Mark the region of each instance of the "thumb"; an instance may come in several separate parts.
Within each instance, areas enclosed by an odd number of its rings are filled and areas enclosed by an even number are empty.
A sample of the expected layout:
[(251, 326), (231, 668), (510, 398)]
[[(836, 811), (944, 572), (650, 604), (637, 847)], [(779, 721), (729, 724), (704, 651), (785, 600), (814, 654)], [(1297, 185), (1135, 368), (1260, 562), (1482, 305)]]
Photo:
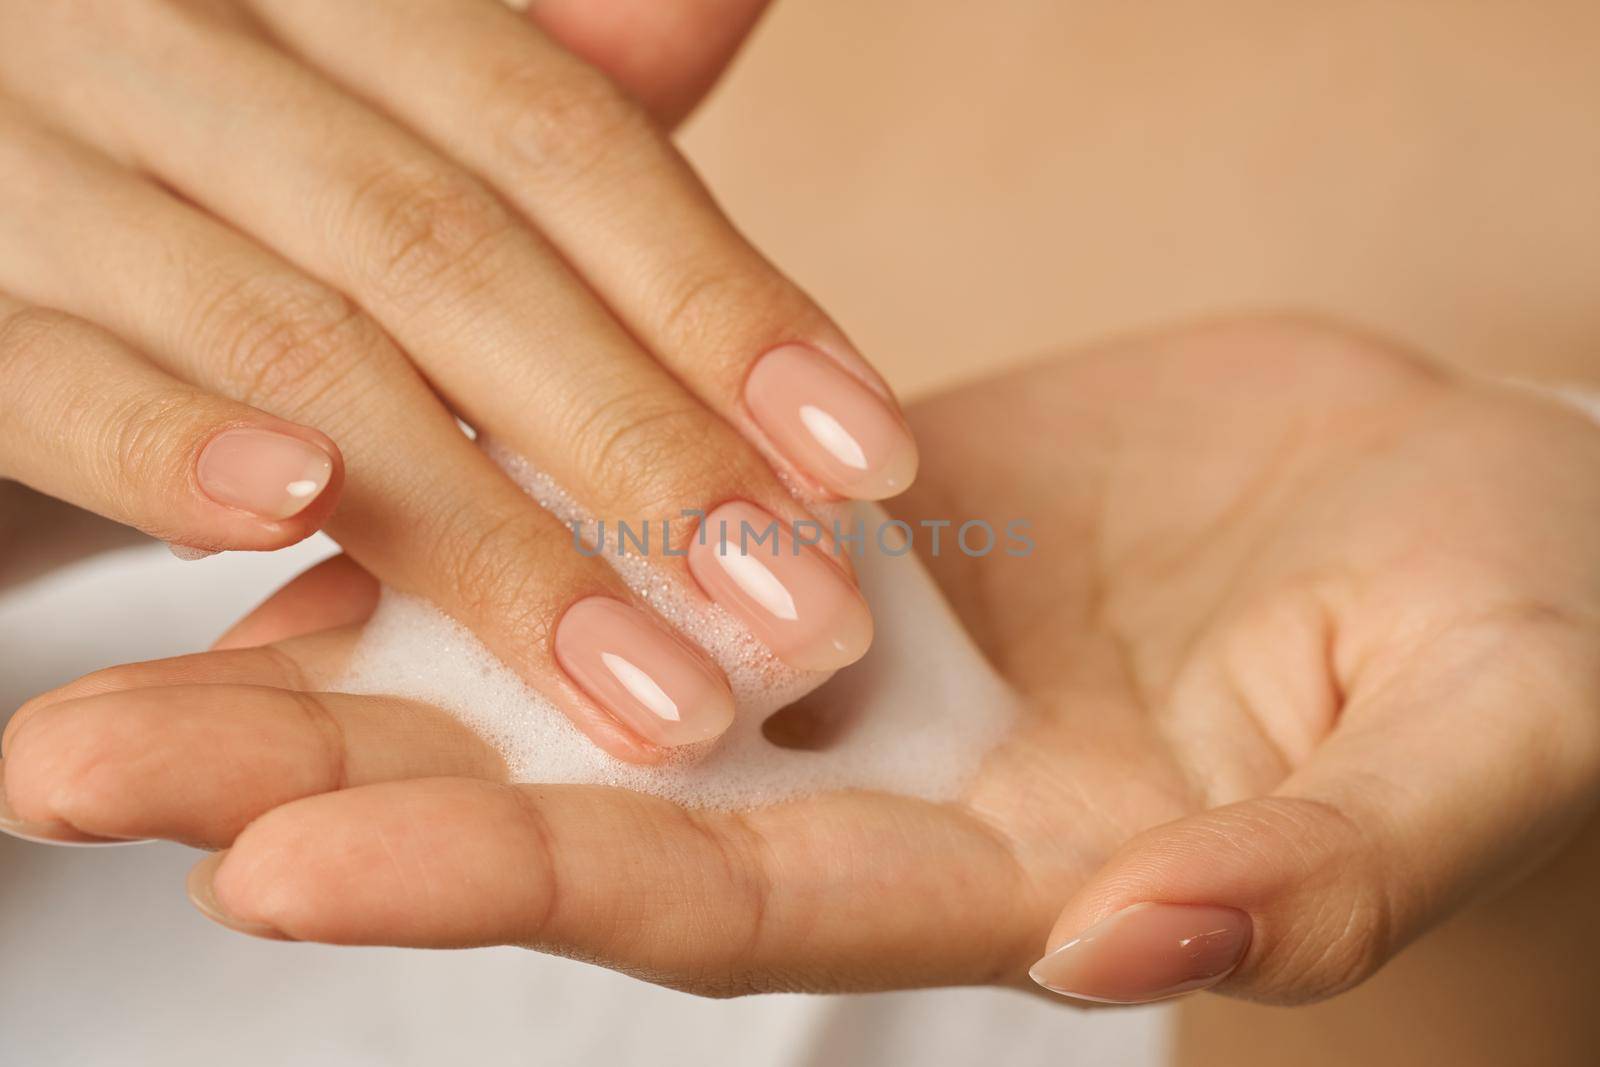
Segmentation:
[(1082, 1000), (1138, 1004), (1206, 988), (1273, 1003), (1304, 1003), (1336, 994), (1368, 978), (1401, 948), (1467, 899), (1525, 873), (1575, 831), (1593, 806), (1600, 777), (1600, 717), (1594, 714), (1592, 641), (1562, 623), (1483, 626), (1435, 641), (1426, 666), (1408, 670), (1367, 695), (1354, 690), (1338, 725), (1312, 757), (1271, 795), (1234, 803), (1151, 829), (1129, 841), (1066, 906), (1031, 977), (1047, 989)]

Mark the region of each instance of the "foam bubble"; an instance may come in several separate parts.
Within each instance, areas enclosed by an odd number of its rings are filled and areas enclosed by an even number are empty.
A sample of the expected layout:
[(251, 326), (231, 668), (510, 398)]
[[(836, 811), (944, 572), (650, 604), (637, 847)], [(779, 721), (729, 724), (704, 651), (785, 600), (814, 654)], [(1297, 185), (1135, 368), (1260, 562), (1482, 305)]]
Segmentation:
[[(672, 762), (647, 768), (618, 761), (592, 744), (551, 702), (500, 662), (470, 632), (425, 601), (386, 589), (344, 672), (331, 687), (342, 692), (391, 694), (443, 707), (501, 752), (515, 781), (554, 784), (581, 783), (621, 786), (698, 807), (749, 808), (826, 790), (873, 789), (936, 800), (953, 799), (1014, 718), (1015, 698), (972, 643), (915, 554), (888, 555), (868, 535), (864, 555), (852, 558), (876, 622), (876, 639), (866, 658), (833, 676), (797, 671), (781, 663), (732, 616), (707, 600), (659, 555), (616, 555), (609, 541), (603, 557), (632, 589), (681, 632), (707, 650), (729, 677), (738, 710), (734, 725), (715, 744), (675, 751)], [(812, 692), (839, 733), (820, 751), (778, 747), (764, 736), (761, 725), (770, 715)], [(547, 510), (592, 532), (593, 523), (557, 485), (525, 461), (486, 441), (491, 456)], [(860, 505), (839, 519), (847, 527), (859, 516), (871, 532), (885, 516), (876, 506)]]

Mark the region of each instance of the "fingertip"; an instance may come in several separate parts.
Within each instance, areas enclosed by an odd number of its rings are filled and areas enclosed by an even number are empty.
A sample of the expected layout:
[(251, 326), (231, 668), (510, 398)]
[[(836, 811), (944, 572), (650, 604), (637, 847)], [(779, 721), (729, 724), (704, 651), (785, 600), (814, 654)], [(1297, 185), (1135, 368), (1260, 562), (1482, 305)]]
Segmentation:
[(712, 741), (726, 731), (734, 716), (734, 697), (720, 669), (706, 656), (645, 611), (611, 597), (591, 595), (567, 607), (556, 627), (552, 649), (557, 663), (577, 687), (652, 747), (677, 748)]
[(143, 839), (126, 839), (102, 837), (82, 832), (63, 820), (55, 819), (30, 819), (22, 817), (11, 804), (6, 785), (5, 761), (0, 759), (0, 833), (26, 842), (61, 847), (100, 847), (148, 843)]
[(905, 492), (916, 476), (919, 460), (915, 439), (891, 392), (858, 356), (845, 361), (808, 344), (788, 343), (774, 348), (755, 361), (744, 382), (743, 395), (746, 408), (762, 432), (791, 464), (828, 490), (846, 499), (879, 500)]
[(181, 559), (195, 560), (227, 550), (272, 551), (296, 544), (321, 528), (337, 506), (346, 476), (342, 453), (329, 436), (311, 428), (264, 416), (260, 422), (230, 424), (209, 436), (194, 454), (192, 484), (199, 506), (188, 509), (188, 529), (154, 530)]
[[(269, 552), (291, 547), (321, 530), (339, 503), (345, 476), (342, 458), (331, 442), (313, 445), (296, 436), (269, 431), (259, 436), (234, 429), (216, 435), (198, 454), (188, 501), (154, 503), (162, 518), (141, 528), (166, 544), (173, 556), (185, 562), (197, 562), (228, 551)], [(301, 447), (322, 457), (285, 472), (283, 458), (251, 460), (246, 435), (258, 443), (274, 438), (299, 442), (285, 449), (290, 453)], [(296, 427), (298, 432), (310, 435), (315, 432)]]
[(287, 941), (292, 939), (272, 925), (259, 921), (242, 918), (222, 904), (217, 885), (218, 874), (230, 855), (229, 851), (219, 851), (204, 858), (190, 870), (186, 880), (187, 893), (193, 906), (211, 921), (236, 932), (261, 939)]

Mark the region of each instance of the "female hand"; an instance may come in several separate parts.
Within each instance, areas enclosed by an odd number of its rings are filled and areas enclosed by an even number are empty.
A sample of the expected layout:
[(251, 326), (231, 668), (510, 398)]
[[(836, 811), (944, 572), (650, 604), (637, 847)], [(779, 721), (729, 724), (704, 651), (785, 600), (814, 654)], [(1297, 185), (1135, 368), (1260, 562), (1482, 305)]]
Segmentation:
[[(679, 551), (697, 532), (681, 515), (741, 501), (786, 520), (805, 516), (780, 475), (810, 497), (890, 495), (911, 480), (916, 450), (889, 394), (824, 314), (737, 235), (643, 107), (529, 21), (494, 0), (119, 0), (42, 4), (0, 2), (0, 292), (0, 387), (7, 399), (0, 472), (200, 550), (284, 545), (322, 524), (370, 572), (451, 612), (613, 755), (642, 762), (721, 732), (733, 712), (724, 678), (632, 596), (603, 561), (573, 551), (571, 531), (525, 496), (457, 428), (456, 414), (552, 475), (590, 514), (672, 527)], [(540, 4), (535, 11), (671, 118), (704, 89), (763, 4)], [(730, 581), (705, 588), (793, 666), (828, 670), (858, 658), (870, 637), (870, 618), (848, 575), (808, 550), (788, 577), (799, 617), (775, 618)], [(681, 707), (673, 721), (606, 685), (596, 630), (650, 670)], [(343, 452), (350, 481), (332, 516)], [(671, 575), (693, 589), (688, 565), (667, 560)]]
[(314, 693), (315, 675), (337, 666), (354, 628), (310, 634), (309, 604), (353, 621), (370, 609), (371, 581), (342, 561), (310, 573), (236, 635), (240, 641), (297, 633), (272, 647), (236, 649), (103, 671), (25, 706), (5, 736), (5, 794), (35, 833), (166, 838), (229, 849), (196, 868), (194, 896), (212, 916), (251, 934), (338, 943), (443, 947), (511, 943), (571, 954), (699, 993), (867, 989), (947, 983), (1020, 982), (1045, 948), (1079, 939), (1035, 968), (1041, 981), (1083, 997), (1140, 1001), (1202, 986), (1277, 1002), (1315, 999), (1351, 986), (1455, 907), (1548, 857), (1592, 810), (1600, 784), (1600, 574), (1592, 550), (1600, 535), (1600, 433), (1583, 418), (1535, 395), (1464, 382), (1358, 335), (1285, 321), (1244, 321), (1143, 338), (1022, 372), (920, 406), (915, 421), (933, 461), (900, 518), (1031, 518), (1031, 557), (942, 555), (927, 561), (987, 654), (1028, 702), (1023, 719), (958, 802), (944, 805), (869, 793), (835, 793), (744, 813), (686, 812), (664, 801), (604, 787), (508, 786), (495, 755), (440, 713), (395, 701)]

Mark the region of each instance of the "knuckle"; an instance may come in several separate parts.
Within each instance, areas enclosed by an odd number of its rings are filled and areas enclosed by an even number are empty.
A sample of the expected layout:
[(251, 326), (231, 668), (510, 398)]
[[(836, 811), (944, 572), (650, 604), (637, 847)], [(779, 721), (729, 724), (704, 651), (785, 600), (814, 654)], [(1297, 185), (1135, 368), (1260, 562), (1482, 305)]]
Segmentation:
[(542, 529), (522, 514), (513, 513), (481, 524), (478, 516), (463, 512), (440, 539), (433, 573), (442, 576), (461, 611), (477, 624), (492, 621), (494, 629), (518, 648), (548, 648), (552, 635), (560, 583), (544, 572), (542, 581), (536, 579), (536, 561), (548, 556)]
[(350, 785), (348, 751), (344, 730), (339, 719), (317, 694), (304, 691), (290, 692), (290, 697), (304, 716), (322, 756), (323, 768), (320, 792), (342, 791)]
[(1292, 926), (1269, 936), (1267, 952), (1259, 965), (1262, 992), (1269, 998), (1290, 1003), (1305, 1003), (1324, 999), (1354, 987), (1378, 971), (1396, 949), (1401, 910), (1375, 829), (1367, 827), (1339, 805), (1316, 799), (1282, 797), (1259, 800), (1251, 805), (1276, 854), (1289, 858), (1294, 882)]
[(722, 959), (714, 961), (710, 976), (726, 980), (727, 984), (719, 993), (732, 996), (758, 991), (751, 983), (752, 975), (739, 973), (740, 964), (767, 959), (771, 928), (770, 922), (776, 879), (766, 860), (766, 852), (758, 834), (742, 820), (720, 821), (720, 829), (709, 825), (702, 816), (689, 815), (688, 821), (721, 871), (723, 888), (722, 898), (728, 906), (726, 914), (743, 929), (731, 928), (726, 931), (728, 947)]
[(1390, 956), (1392, 920), (1388, 903), (1376, 875), (1356, 863), (1355, 870), (1345, 872), (1336, 888), (1326, 893), (1308, 918), (1306, 939), (1292, 961), (1285, 960), (1283, 965), (1294, 986), (1293, 1001), (1303, 1003), (1326, 999), (1357, 986), (1378, 971)]
[(0, 381), (6, 384), (8, 396), (19, 383), (27, 383), (35, 378), (35, 371), (58, 364), (74, 346), (78, 323), (65, 313), (27, 305), (0, 318)]
[(547, 861), (531, 865), (532, 877), (527, 880), (524, 894), (527, 904), (529, 942), (538, 946), (547, 942), (560, 893), (560, 885), (553, 861), (558, 847), (553, 829), (536, 802), (521, 785), (500, 786), (496, 792), (509, 804), (513, 817), (521, 822), (530, 844), (540, 852)]
[(783, 323), (787, 333), (803, 337), (809, 330), (807, 306), (797, 291), (771, 269), (736, 269), (722, 266), (676, 271), (674, 277), (662, 280), (665, 296), (658, 315), (664, 351), (706, 353), (717, 363), (712, 369), (739, 376), (750, 351), (761, 349), (761, 339), (749, 336), (753, 331), (768, 332), (774, 323)]
[(335, 383), (347, 377), (369, 353), (381, 346), (381, 332), (350, 300), (333, 290), (292, 278), (249, 279), (226, 285), (201, 304), (193, 325), (194, 350), (218, 353), (221, 388), (236, 399), (258, 406), (301, 411)]
[(641, 390), (616, 394), (591, 408), (567, 438), (577, 444), (580, 467), (589, 473), (591, 487), (601, 508), (625, 508), (629, 514), (615, 517), (646, 520), (674, 516), (684, 504), (701, 505), (700, 492), (683, 481), (684, 456), (696, 455), (695, 476), (709, 485), (739, 484), (731, 472), (743, 447), (705, 447), (714, 430), (701, 410), (664, 391)]
[(645, 113), (622, 90), (598, 74), (586, 71), (554, 75), (536, 68), (519, 67), (500, 77), (490, 103), (503, 155), (514, 160), (537, 181), (568, 185), (591, 176), (612, 153), (656, 135)]
[(358, 244), (368, 256), (363, 269), (370, 274), (370, 280), (388, 300), (407, 303), (428, 302), (482, 282), (497, 239), (508, 230), (509, 216), (496, 199), (471, 178), (431, 164), (391, 167), (363, 183), (354, 195), (352, 208), (358, 230), (369, 236)]
[(102, 488), (103, 492), (125, 498), (131, 510), (133, 499), (151, 491), (168, 487), (181, 477), (174, 461), (195, 443), (183, 429), (207, 423), (204, 414), (206, 401), (198, 395), (174, 390), (153, 395), (139, 395), (123, 401), (104, 425), (107, 438), (100, 453), (109, 458), (103, 469), (106, 481)]

